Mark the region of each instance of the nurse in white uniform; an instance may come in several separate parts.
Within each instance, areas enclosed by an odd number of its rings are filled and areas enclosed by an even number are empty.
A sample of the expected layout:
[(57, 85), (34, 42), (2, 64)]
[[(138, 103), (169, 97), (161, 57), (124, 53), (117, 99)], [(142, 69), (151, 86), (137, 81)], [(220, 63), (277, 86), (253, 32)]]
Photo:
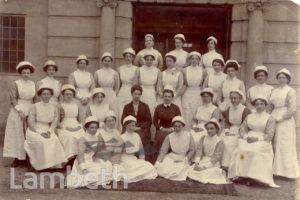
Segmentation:
[(170, 52), (168, 52), (176, 57), (176, 62), (175, 64), (178, 69), (181, 70), (185, 67), (187, 67), (188, 56), (188, 52), (186, 52), (183, 48), (184, 43), (186, 42), (185, 37), (183, 34), (176, 34), (174, 37), (175, 46), (176, 48)]
[(268, 70), (266, 66), (257, 66), (254, 70), (254, 78), (256, 79), (257, 83), (257, 84), (248, 89), (247, 95), (247, 99), (246, 104), (248, 108), (249, 109), (254, 112), (255, 112), (255, 108), (252, 106), (251, 102), (252, 102), (254, 97), (258, 95), (262, 95), (263, 96), (269, 101), (271, 94), (274, 88), (270, 85), (266, 83), (268, 76)]
[(151, 53), (154, 57), (153, 65), (159, 69), (161, 72), (163, 69), (163, 59), (161, 53), (157, 50), (153, 48), (154, 46), (154, 36), (151, 34), (146, 34), (145, 37), (145, 46), (146, 48), (140, 51), (136, 56), (133, 64), (140, 67), (146, 64), (145, 61), (145, 54)]
[(58, 67), (56, 63), (54, 62), (55, 61), (49, 60), (45, 62), (43, 69), (46, 73), (46, 77), (41, 80), (37, 82), (37, 87), (38, 89), (40, 85), (46, 85), (51, 88), (52, 88), (54, 93), (50, 100), (50, 103), (57, 105), (59, 104), (59, 98), (61, 89), (61, 85), (60, 81), (56, 80), (54, 77), (55, 73), (58, 71)]
[(35, 170), (41, 170), (49, 168), (60, 167), (67, 161), (63, 147), (57, 136), (55, 132), (56, 130), (59, 119), (59, 114), (57, 106), (50, 103), (50, 99), (53, 94), (53, 90), (47, 86), (41, 85), (37, 93), (41, 100), (40, 102), (34, 104), (31, 108), (29, 113), (28, 124), (28, 128), (26, 134), (26, 139), (24, 143), (24, 147), (30, 159), (30, 163)]
[(217, 58), (219, 59), (223, 59), (223, 56), (215, 51), (218, 42), (216, 38), (212, 36), (211, 36), (207, 38), (206, 43), (207, 41), (207, 46), (209, 51), (203, 55), (202, 59), (203, 63), (204, 66), (208, 74), (209, 74), (214, 72), (212, 65), (213, 60)]
[(16, 70), (20, 75), (21, 78), (13, 82), (10, 87), (9, 91), (11, 107), (7, 120), (5, 131), (4, 143), (3, 152), (3, 157), (7, 157), (16, 159), (12, 162), (12, 167), (16, 167), (22, 164), (25, 164), (26, 154), (24, 149), (25, 129), (25, 122), (28, 115), (33, 102), (36, 92), (36, 88), (35, 83), (31, 80), (30, 76), (35, 70), (34, 66), (28, 61), (22, 61), (16, 66)]

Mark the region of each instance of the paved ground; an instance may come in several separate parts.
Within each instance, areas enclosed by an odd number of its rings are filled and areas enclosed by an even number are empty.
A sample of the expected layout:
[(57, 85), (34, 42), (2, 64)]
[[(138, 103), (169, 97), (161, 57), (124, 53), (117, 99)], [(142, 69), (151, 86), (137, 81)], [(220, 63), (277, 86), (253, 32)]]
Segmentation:
[[(26, 189), (14, 190), (10, 189), (10, 168), (6, 166), (10, 161), (2, 158), (2, 147), (0, 150), (0, 200), (9, 200), (13, 199), (20, 200), (58, 200), (62, 199), (66, 200), (89, 199), (87, 200), (100, 199), (106, 199), (108, 200), (113, 199), (128, 200), (135, 199), (133, 200), (156, 199), (167, 199), (174, 200), (185, 199), (194, 200), (198, 199), (205, 200), (213, 200), (217, 199), (228, 200), (270, 200), (300, 200), (298, 193), (296, 189), (300, 189), (299, 181), (280, 178), (275, 178), (275, 183), (282, 187), (278, 188), (260, 187), (256, 186), (249, 187), (235, 184), (234, 187), (237, 193), (237, 196), (220, 195), (215, 194), (175, 193), (144, 192), (118, 191), (111, 191), (80, 189), (73, 190), (67, 189), (49, 189), (49, 185), (46, 183), (46, 189), (30, 190)], [(24, 180), (24, 175), (25, 169), (17, 168), (17, 172), (15, 182), (20, 185)]]

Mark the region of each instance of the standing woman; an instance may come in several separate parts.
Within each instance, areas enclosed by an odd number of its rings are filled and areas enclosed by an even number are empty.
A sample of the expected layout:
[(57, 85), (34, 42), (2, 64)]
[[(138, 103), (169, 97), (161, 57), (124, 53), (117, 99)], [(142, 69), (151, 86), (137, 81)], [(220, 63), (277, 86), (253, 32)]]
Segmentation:
[(191, 65), (183, 69), (184, 83), (186, 88), (184, 93), (182, 97), (182, 104), (183, 116), (186, 122), (186, 124), (185, 128), (188, 130), (192, 129), (191, 128), (191, 122), (195, 113), (197, 108), (201, 105), (201, 99), (200, 95), (204, 80), (205, 80), (206, 76), (206, 72), (200, 64), (201, 64), (201, 54), (195, 51), (194, 51), (189, 54), (189, 60), (191, 64)]
[(272, 91), (274, 88), (266, 83), (268, 76), (268, 70), (266, 66), (257, 66), (254, 70), (254, 78), (256, 79), (257, 83), (257, 84), (248, 89), (247, 95), (247, 99), (246, 104), (247, 102), (247, 107), (251, 110), (255, 112), (255, 109), (251, 103), (252, 101), (253, 103), (253, 98), (258, 95), (262, 95), (263, 96), (269, 101)]
[(203, 104), (198, 107), (196, 112), (193, 118), (192, 124), (192, 128), (191, 133), (194, 139), (196, 147), (202, 137), (203, 136), (207, 134), (205, 126), (205, 124), (213, 118), (217, 120), (219, 122), (220, 117), (221, 113), (218, 107), (215, 106), (212, 102), (212, 101), (214, 94), (212, 89), (210, 88), (206, 88), (201, 91), (201, 95), (202, 101)]
[(146, 34), (145, 37), (145, 46), (146, 48), (140, 51), (137, 55), (134, 61), (134, 65), (138, 66), (142, 67), (140, 66), (146, 65), (145, 59), (145, 55), (151, 53), (154, 57), (153, 65), (159, 69), (161, 72), (163, 68), (163, 59), (161, 53), (157, 50), (153, 48), (154, 46), (154, 36), (151, 34)]
[(61, 88), (61, 83), (53, 77), (58, 70), (58, 67), (54, 61), (50, 60), (47, 61), (46, 61), (43, 68), (44, 72), (46, 72), (46, 77), (43, 79), (37, 82), (37, 87), (38, 89), (40, 85), (46, 85), (51, 88), (52, 88), (54, 93), (50, 100), (50, 103), (52, 103), (56, 105), (58, 105), (59, 101), (59, 97)]
[(76, 91), (74, 85), (67, 84), (62, 87), (61, 95), (63, 96), (63, 101), (60, 107), (60, 129), (57, 129), (59, 139), (63, 146), (65, 153), (67, 159), (71, 159), (73, 157), (78, 154), (78, 145), (77, 143), (79, 138), (83, 136), (84, 132), (82, 125), (85, 118), (84, 113), (80, 105), (73, 101), (73, 99), (76, 95)]
[(183, 34), (177, 34), (174, 36), (175, 48), (175, 49), (170, 52), (169, 53), (175, 56), (176, 60), (175, 66), (180, 70), (181, 70), (185, 67), (187, 67), (188, 52), (184, 51), (183, 48), (183, 44), (186, 42), (185, 37)]
[(179, 181), (185, 181), (187, 177), (190, 166), (190, 161), (193, 156), (195, 152), (195, 145), (192, 137), (189, 132), (184, 130), (185, 123), (184, 119), (180, 116), (173, 117), (172, 124), (174, 131), (165, 138), (161, 149), (155, 165), (158, 175), (167, 179)]
[(284, 68), (277, 72), (276, 77), (279, 83), (279, 87), (273, 90), (270, 99), (270, 103), (273, 110), (271, 115), (275, 118), (276, 122), (276, 128), (274, 145), (275, 149), (275, 155), (273, 165), (273, 174), (289, 178), (297, 178), (299, 175), (296, 146), (296, 129), (295, 120), (293, 116), (296, 112), (296, 91), (288, 85), (291, 80), (291, 75), (290, 71)]
[(101, 88), (94, 88), (92, 91), (92, 96), (91, 94), (92, 101), (87, 110), (86, 116), (92, 116), (96, 118), (98, 120), (99, 124), (99, 128), (103, 128), (104, 126), (104, 121), (108, 112), (109, 112), (111, 108), (110, 107), (108, 103), (104, 102), (105, 96), (106, 98), (105, 91)]
[(141, 99), (144, 103), (148, 104), (149, 108), (150, 108), (151, 116), (153, 116), (155, 107), (157, 106), (157, 94), (156, 90), (159, 76), (161, 72), (159, 70), (153, 63), (155, 59), (155, 55), (150, 52), (148, 52), (144, 54), (145, 65), (144, 65), (140, 68), (139, 69), (138, 76), (139, 84), (143, 87), (143, 91)]
[(207, 46), (209, 51), (203, 55), (202, 60), (203, 58), (203, 64), (208, 74), (213, 73), (213, 69), (212, 64), (213, 64), (213, 60), (217, 58), (223, 60), (223, 56), (221, 54), (217, 53), (215, 49), (216, 49), (217, 42), (218, 42), (216, 38), (212, 36), (211, 36), (207, 38), (206, 43), (207, 41)]
[(95, 72), (94, 78), (95, 82), (95, 86), (103, 88), (105, 93), (105, 97), (104, 102), (109, 104), (112, 109), (115, 113), (118, 113), (119, 108), (118, 104), (117, 95), (119, 91), (120, 87), (120, 79), (118, 74), (113, 68), (112, 70), (113, 59), (112, 55), (108, 52), (105, 52), (102, 56), (101, 60), (103, 64), (103, 67)]
[[(220, 107), (221, 111), (225, 111), (230, 105), (230, 100), (229, 95), (230, 97), (230, 92), (236, 90), (240, 90), (243, 94), (247, 94), (245, 92), (245, 87), (244, 82), (237, 78), (237, 71), (238, 71), (240, 67), (239, 63), (235, 60), (228, 60), (225, 65), (225, 67), (224, 71), (227, 75), (227, 77), (225, 81), (223, 81), (223, 83), (221, 87), (220, 96), (219, 109)], [(245, 102), (245, 99), (243, 99), (242, 104), (246, 103)]]
[(213, 73), (208, 74), (207, 78), (205, 80), (203, 88), (212, 88), (213, 90), (214, 95), (213, 102), (216, 106), (220, 101), (220, 94), (222, 85), (225, 80), (226, 80), (227, 76), (223, 71), (223, 68), (225, 64), (223, 59), (219, 58), (217, 58), (213, 60), (212, 64), (214, 71)]
[(162, 96), (163, 88), (167, 85), (168, 85), (172, 86), (175, 92), (174, 93), (173, 103), (179, 107), (181, 111), (182, 110), (181, 101), (181, 97), (183, 93), (184, 88), (184, 82), (182, 73), (179, 68), (176, 68), (175, 63), (177, 59), (173, 54), (169, 53), (168, 52), (165, 56), (166, 63), (167, 67), (167, 69), (162, 72), (158, 80), (158, 88), (157, 86), (158, 92), (158, 104), (162, 103), (163, 101), (163, 94)]
[(37, 93), (37, 95), (41, 98), (40, 102), (34, 104), (30, 109), (28, 121), (28, 128), (26, 134), (26, 139), (24, 143), (24, 147), (30, 159), (30, 163), (35, 170), (41, 170), (53, 167), (61, 167), (61, 165), (67, 161), (63, 147), (57, 136), (55, 132), (58, 124), (59, 118), (59, 114), (57, 106), (50, 103), (50, 99), (53, 94), (53, 90), (47, 86), (41, 85)]
[(32, 106), (33, 100), (36, 92), (35, 87), (36, 89), (35, 83), (29, 78), (35, 69), (31, 63), (27, 61), (22, 61), (16, 66), (16, 70), (20, 75), (21, 79), (15, 80), (9, 89), (10, 101), (12, 106), (8, 116), (7, 122), (5, 130), (4, 146), (3, 151), (3, 157), (15, 158), (13, 165), (14, 168), (22, 164), (22, 161), (25, 161), (26, 155), (24, 148), (24, 134), (25, 130), (24, 123), (29, 112), (30, 107)]
[(117, 70), (119, 74), (121, 86), (120, 89), (118, 96), (119, 106), (119, 115), (120, 113), (119, 119), (121, 119), (121, 115), (124, 107), (126, 104), (130, 103), (132, 99), (131, 92), (131, 87), (136, 84), (138, 80), (137, 79), (138, 73), (137, 66), (133, 65), (132, 63), (135, 55), (135, 51), (131, 48), (128, 48), (123, 51), (123, 55), (125, 62), (125, 64), (119, 67)]
[(89, 62), (86, 56), (84, 55), (79, 55), (76, 61), (77, 65), (77, 70), (69, 74), (68, 83), (74, 86), (76, 90), (76, 98), (80, 104), (81, 104), (85, 112), (90, 101), (91, 91), (94, 87), (94, 81), (93, 77), (91, 73), (86, 71), (87, 66)]

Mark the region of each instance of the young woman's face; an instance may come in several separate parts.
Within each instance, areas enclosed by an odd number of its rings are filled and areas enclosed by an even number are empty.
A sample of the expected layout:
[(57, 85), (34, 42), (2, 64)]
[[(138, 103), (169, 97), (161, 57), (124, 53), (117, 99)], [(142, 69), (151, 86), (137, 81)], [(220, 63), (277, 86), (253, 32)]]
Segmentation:
[(215, 48), (215, 44), (213, 40), (210, 40), (207, 45), (209, 50), (214, 50)]
[(105, 121), (106, 126), (111, 129), (114, 129), (116, 124), (116, 119), (114, 117), (110, 116), (111, 117), (107, 117)]
[(204, 104), (208, 104), (212, 102), (212, 98), (210, 94), (206, 93), (205, 93), (203, 94), (202, 95), (202, 100)]
[(183, 45), (183, 41), (181, 39), (177, 38), (175, 40), (175, 45), (176, 49), (182, 49)]
[(260, 71), (262, 72), (258, 72), (256, 75), (256, 78), (257, 82), (261, 84), (264, 83), (265, 83), (266, 79), (267, 81), (267, 77), (265, 73), (266, 72)]
[(104, 96), (102, 93), (97, 93), (99, 94), (95, 94), (93, 99), (94, 101), (94, 103), (99, 104), (101, 104), (103, 102)]
[(241, 97), (238, 93), (234, 92), (231, 92), (230, 95), (230, 100), (233, 106), (234, 105), (239, 105), (239, 104), (241, 101)]
[(279, 84), (283, 85), (288, 84), (288, 80), (287, 76), (281, 73), (281, 74), (278, 75), (277, 79), (279, 83)]
[(228, 67), (226, 71), (227, 71), (227, 75), (230, 77), (235, 77), (236, 75), (236, 70), (232, 67)]
[(176, 133), (177, 131), (177, 133), (182, 131), (184, 127), (184, 125), (180, 122), (175, 122), (173, 123), (173, 127), (175, 131)]
[(172, 94), (169, 92), (164, 92), (163, 95), (163, 100), (165, 104), (170, 104), (172, 102), (173, 98)]
[(143, 59), (145, 59), (145, 62), (146, 66), (150, 67), (154, 64), (153, 63), (154, 60), (152, 56), (145, 56), (147, 57)]
[(90, 133), (88, 134), (95, 135), (99, 127), (98, 127), (97, 123), (90, 123), (88, 127), (87, 126), (87, 131)]
[(53, 77), (56, 71), (54, 66), (48, 66), (46, 72), (49, 77)]
[(64, 101), (69, 102), (71, 102), (74, 96), (73, 92), (70, 90), (68, 89), (64, 91), (63, 95)]
[(255, 101), (254, 107), (256, 108), (257, 112), (263, 112), (265, 110), (266, 106), (265, 102), (262, 100), (259, 99)]
[(217, 134), (218, 130), (215, 126), (214, 124), (210, 123), (208, 123), (205, 127), (209, 136), (212, 137)]
[(222, 69), (222, 65), (218, 62), (213, 62), (212, 66), (213, 66), (215, 72), (217, 73), (221, 71)]
[(148, 37), (145, 39), (145, 44), (146, 48), (152, 48), (154, 46), (154, 42), (152, 38)]
[(31, 73), (30, 69), (24, 69), (21, 71), (21, 75), (24, 80), (28, 80), (30, 78), (31, 74)]
[(166, 66), (169, 68), (173, 68), (175, 66), (175, 62), (172, 58), (168, 57), (166, 57)]
[(83, 70), (85, 70), (87, 66), (87, 61), (85, 60), (80, 60), (78, 63), (78, 69)]
[(112, 58), (108, 57), (105, 57), (102, 61), (105, 67), (110, 67), (112, 63)]
[(200, 58), (198, 56), (194, 55), (190, 57), (191, 65), (196, 66), (197, 64), (198, 66), (200, 62)]
[(43, 90), (41, 94), (41, 98), (44, 103), (48, 103), (51, 97), (52, 96), (50, 91), (48, 90)]
[(133, 91), (132, 95), (133, 101), (138, 102), (139, 102), (142, 94), (140, 90), (137, 90)]
[(130, 133), (134, 132), (136, 127), (136, 123), (135, 122), (131, 122), (127, 124), (126, 127), (126, 131)]
[(133, 60), (133, 55), (129, 53), (127, 53), (124, 55), (124, 59), (126, 63), (127, 64), (132, 64)]

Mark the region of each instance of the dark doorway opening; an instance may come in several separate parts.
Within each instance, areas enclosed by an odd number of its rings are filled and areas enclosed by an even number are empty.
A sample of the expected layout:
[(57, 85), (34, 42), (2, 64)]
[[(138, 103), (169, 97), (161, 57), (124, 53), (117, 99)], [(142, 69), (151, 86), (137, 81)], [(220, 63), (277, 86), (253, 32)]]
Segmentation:
[(231, 15), (232, 5), (193, 4), (183, 4), (185, 5), (171, 4), (143, 3), (133, 3), (133, 48), (138, 51), (145, 48), (144, 45), (144, 38), (145, 34), (150, 33), (154, 35), (155, 39), (155, 48), (159, 50), (163, 55), (175, 48), (173, 38), (175, 34), (180, 33), (185, 35), (187, 42), (184, 47), (186, 51), (190, 52), (195, 50), (203, 54), (207, 52), (206, 39), (210, 36), (215, 36), (218, 40), (217, 51), (223, 55), (225, 60), (230, 57), (230, 46), (231, 24)]

